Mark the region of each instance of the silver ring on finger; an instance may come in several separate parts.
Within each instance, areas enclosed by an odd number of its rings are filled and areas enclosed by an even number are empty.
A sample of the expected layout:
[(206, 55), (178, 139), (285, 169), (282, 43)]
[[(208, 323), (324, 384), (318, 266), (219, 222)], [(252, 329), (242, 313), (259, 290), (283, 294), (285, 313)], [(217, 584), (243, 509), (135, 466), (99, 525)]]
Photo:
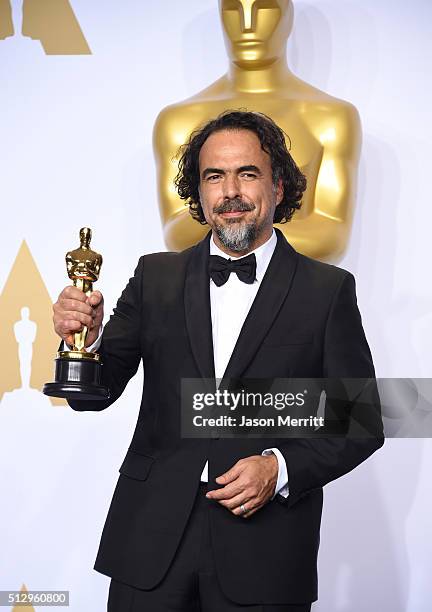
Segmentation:
[(245, 505), (243, 504), (241, 504), (240, 507), (242, 514), (245, 514), (247, 510), (246, 509)]

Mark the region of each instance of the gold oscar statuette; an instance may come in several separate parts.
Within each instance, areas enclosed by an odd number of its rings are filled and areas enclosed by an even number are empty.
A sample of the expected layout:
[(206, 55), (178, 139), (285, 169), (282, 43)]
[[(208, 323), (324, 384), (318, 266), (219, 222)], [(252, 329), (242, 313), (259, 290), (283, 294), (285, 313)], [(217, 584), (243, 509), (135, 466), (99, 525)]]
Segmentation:
[[(82, 330), (74, 334), (74, 342), (71, 350), (57, 352), (55, 371), (55, 381), (44, 385), (43, 391), (46, 395), (77, 400), (101, 400), (109, 398), (109, 390), (101, 384), (102, 364), (99, 353), (93, 352), (87, 352), (85, 346), (88, 330), (84, 325)], [(90, 248), (90, 244), (92, 233), (90, 228), (85, 227), (80, 230), (80, 247), (67, 253), (66, 258), (67, 273), (75, 286), (89, 296), (93, 290), (93, 283), (98, 280), (102, 261), (102, 256)]]

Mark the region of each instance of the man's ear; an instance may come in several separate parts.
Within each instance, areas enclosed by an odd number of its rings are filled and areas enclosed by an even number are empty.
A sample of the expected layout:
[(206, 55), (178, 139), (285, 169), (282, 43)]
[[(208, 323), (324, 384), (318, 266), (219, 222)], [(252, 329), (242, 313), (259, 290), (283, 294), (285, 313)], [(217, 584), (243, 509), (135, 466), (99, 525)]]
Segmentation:
[(284, 195), (284, 191), (283, 182), (281, 178), (279, 178), (276, 187), (276, 205), (280, 204), (282, 200)]

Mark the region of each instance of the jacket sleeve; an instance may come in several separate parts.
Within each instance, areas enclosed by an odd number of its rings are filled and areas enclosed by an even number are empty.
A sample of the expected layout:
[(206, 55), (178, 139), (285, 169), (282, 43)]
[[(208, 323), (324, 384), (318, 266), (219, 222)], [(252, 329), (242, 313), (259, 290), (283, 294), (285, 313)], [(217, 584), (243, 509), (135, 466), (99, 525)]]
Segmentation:
[(349, 402), (350, 421), (363, 431), (369, 432), (356, 438), (350, 431), (341, 437), (290, 439), (278, 445), (286, 461), (288, 471), (289, 497), (276, 496), (279, 502), (291, 506), (300, 498), (312, 490), (321, 487), (347, 473), (357, 466), (383, 445), (384, 441), (379, 397), (372, 358), (364, 332), (357, 304), (354, 278), (351, 273), (346, 273), (333, 297), (326, 324), (323, 357), (323, 377), (338, 385), (337, 379), (357, 379), (350, 384), (352, 388), (358, 387)]
[(102, 384), (108, 387), (110, 391), (110, 398), (106, 400), (87, 401), (79, 400), (68, 400), (69, 405), (76, 411), (99, 411), (105, 409), (119, 398), (127, 384), (137, 371), (142, 355), (141, 345), (142, 329), (142, 293), (144, 258), (141, 256), (134, 274), (123, 291), (111, 316), (104, 328), (101, 343), (98, 352), (101, 356), (102, 366)]

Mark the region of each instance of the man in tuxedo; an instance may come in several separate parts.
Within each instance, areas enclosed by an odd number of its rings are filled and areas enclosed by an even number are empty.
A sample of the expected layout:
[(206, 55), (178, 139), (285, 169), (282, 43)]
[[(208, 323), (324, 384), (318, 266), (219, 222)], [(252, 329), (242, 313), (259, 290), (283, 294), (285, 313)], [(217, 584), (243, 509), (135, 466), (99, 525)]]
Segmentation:
[(142, 360), (144, 368), (143, 396), (136, 428), (125, 458), (102, 535), (95, 569), (111, 577), (108, 611), (159, 612), (180, 611), (227, 612), (246, 609), (251, 612), (308, 612), (317, 596), (317, 561), (323, 485), (356, 467), (383, 444), (378, 395), (374, 385), (366, 387), (358, 404), (370, 411), (368, 418), (374, 425), (377, 437), (310, 439), (189, 439), (180, 437), (180, 388), (182, 378), (228, 379), (306, 377), (374, 378), (374, 368), (356, 302), (354, 279), (350, 272), (309, 259), (296, 252), (272, 223), (289, 221), (300, 204), (306, 182), (286, 148), (284, 134), (272, 120), (256, 112), (234, 111), (224, 113), (193, 134), (182, 152), (176, 184), (180, 196), (188, 202), (193, 218), (212, 229), (200, 243), (180, 253), (158, 253), (142, 256), (102, 333), (103, 300), (99, 291), (88, 298), (73, 286), (64, 289), (54, 307), (55, 331), (70, 345), (73, 333), (88, 326), (87, 350), (98, 350), (103, 360), (103, 383), (111, 389), (109, 401), (70, 401), (73, 410), (102, 410), (117, 400)]

